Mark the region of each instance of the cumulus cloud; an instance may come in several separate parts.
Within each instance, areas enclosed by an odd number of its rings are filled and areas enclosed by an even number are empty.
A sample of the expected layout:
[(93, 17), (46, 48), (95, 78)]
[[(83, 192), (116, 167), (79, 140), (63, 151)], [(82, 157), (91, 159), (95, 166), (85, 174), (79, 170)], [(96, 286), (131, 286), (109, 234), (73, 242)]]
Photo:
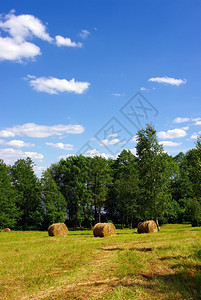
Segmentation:
[(73, 150), (73, 145), (71, 144), (64, 144), (60, 142), (58, 143), (52, 143), (48, 142), (45, 144), (51, 147), (56, 149), (67, 150)]
[(81, 94), (85, 92), (88, 88), (90, 84), (89, 82), (74, 81), (76, 80), (74, 78), (70, 80), (54, 78), (55, 77), (41, 77), (37, 78), (30, 75), (28, 75), (27, 78), (28, 79), (31, 86), (35, 90), (39, 92), (45, 92), (49, 94), (57, 94), (63, 92), (73, 92), (71, 93)]
[[(57, 46), (78, 47), (82, 47), (82, 43), (78, 42), (78, 43), (72, 41), (70, 38), (59, 35), (55, 36), (55, 38), (52, 38), (47, 31), (47, 29), (40, 19), (32, 15), (27, 14), (15, 15), (14, 11), (11, 11), (10, 13), (4, 16), (0, 16), (0, 29), (9, 35), (5, 37), (0, 36), (0, 60), (7, 60), (21, 62), (25, 59), (26, 60), (31, 59), (33, 60), (36, 56), (41, 54), (40, 48), (32, 42), (30, 42), (31, 39), (36, 38), (43, 40), (47, 42), (56, 44)], [(89, 32), (84, 29), (82, 33), (82, 38), (86, 38)]]
[(36, 56), (41, 54), (40, 48), (34, 44), (29, 42), (24, 42), (18, 43), (13, 39), (9, 37), (5, 37), (5, 38), (0, 37), (0, 60), (4, 60), (15, 61), (21, 62), (24, 59), (34, 59), (35, 57)]
[(159, 138), (165, 139), (180, 138), (186, 136), (187, 134), (185, 130), (180, 128), (176, 128), (174, 129), (166, 131), (168, 132), (162, 131), (158, 132), (158, 134), (157, 134)]
[(84, 132), (84, 128), (80, 125), (61, 125), (63, 124), (58, 125), (48, 126), (42, 125), (38, 125), (34, 123), (26, 123), (26, 124), (14, 126), (14, 127), (4, 129), (0, 131), (0, 137), (5, 137), (3, 138), (10, 137), (21, 136), (25, 136), (37, 138), (43, 138), (56, 135), (56, 136), (60, 136), (64, 134), (80, 134)]
[(151, 78), (147, 81), (154, 82), (168, 84), (173, 85), (180, 86), (178, 85), (184, 84), (186, 83), (186, 79), (177, 79), (165, 76), (166, 77), (157, 77)]
[(83, 29), (80, 33), (80, 37), (83, 39), (86, 39), (90, 33), (88, 30)]
[(34, 160), (42, 161), (42, 160), (44, 156), (42, 154), (35, 152), (23, 152), (23, 151), (18, 149), (18, 150), (11, 148), (7, 148), (5, 149), (0, 149), (0, 156), (5, 162), (5, 163), (9, 164), (13, 164), (16, 160), (21, 159), (27, 159), (25, 158), (29, 157)]
[(174, 119), (173, 122), (176, 123), (184, 123), (189, 121), (191, 120), (187, 117), (181, 118), (182, 117), (178, 117)]
[(0, 140), (0, 144), (4, 146), (7, 146), (16, 148), (29, 147), (33, 147), (36, 145), (29, 143), (25, 143), (24, 141), (20, 140), (12, 140), (7, 142), (4, 140)]
[(32, 15), (24, 14), (16, 16), (13, 12), (12, 12), (4, 16), (3, 21), (0, 21), (0, 28), (7, 32), (14, 38), (16, 42), (20, 43), (27, 39), (27, 38), (31, 38), (34, 36), (43, 40), (50, 42), (53, 40), (49, 35), (46, 30), (45, 26), (39, 19)]
[(55, 37), (57, 46), (61, 47), (59, 46), (74, 47), (80, 47), (78, 48), (82, 47), (82, 43), (78, 42), (78, 43), (71, 41), (71, 39), (69, 38), (65, 38), (59, 35), (58, 35)]
[(0, 37), (0, 60), (8, 60), (21, 62), (23, 58), (24, 59), (32, 59), (37, 55), (41, 54), (40, 48), (33, 43), (27, 41), (27, 39), (31, 39), (34, 37), (50, 42), (54, 41), (47, 32), (45, 26), (39, 19), (32, 15), (26, 15), (24, 14), (16, 16), (13, 11), (9, 13), (0, 19), (0, 28), (5, 32), (10, 35), (6, 37)]
[(182, 145), (181, 144), (181, 143), (169, 141), (160, 141), (159, 144), (162, 144), (163, 146), (174, 147)]
[(107, 145), (113, 145), (121, 143), (119, 142), (121, 141), (117, 138), (113, 138), (111, 139), (105, 139), (100, 141), (100, 145), (104, 146)]

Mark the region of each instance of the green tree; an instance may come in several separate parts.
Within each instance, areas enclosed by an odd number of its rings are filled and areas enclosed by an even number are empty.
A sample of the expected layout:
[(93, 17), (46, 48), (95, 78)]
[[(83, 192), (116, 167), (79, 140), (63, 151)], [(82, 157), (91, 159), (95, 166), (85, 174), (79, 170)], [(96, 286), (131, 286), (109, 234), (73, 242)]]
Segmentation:
[(39, 227), (42, 225), (42, 210), (40, 192), (40, 186), (39, 181), (36, 176), (33, 170), (34, 165), (31, 159), (27, 158), (27, 159), (18, 159), (12, 167), (11, 166), (12, 183), (15, 189), (20, 195), (16, 204), (18, 208), (21, 212), (21, 216), (19, 221), (19, 225), (25, 230), (28, 226)]
[(191, 182), (192, 183), (193, 197), (197, 197), (196, 198), (201, 200), (201, 136), (199, 139), (198, 137), (196, 144), (196, 148), (191, 150), (187, 151), (186, 155), (188, 170), (188, 175)]
[(186, 212), (186, 217), (187, 221), (189, 221), (192, 225), (193, 226), (201, 226), (201, 205), (197, 199), (198, 198), (194, 198), (192, 199), (188, 199), (187, 206), (186, 204), (186, 209), (185, 214)]
[(157, 139), (156, 131), (152, 125), (148, 124), (146, 128), (138, 131), (137, 138), (137, 147), (136, 145), (137, 152), (139, 169), (140, 179), (141, 216), (143, 214), (145, 219), (151, 218), (155, 219), (158, 225), (158, 217), (162, 218), (167, 211), (169, 205), (168, 205), (171, 200), (170, 186), (171, 178), (173, 175), (173, 162), (171, 158), (168, 154), (164, 152), (162, 145), (160, 145)]
[(138, 214), (138, 208), (139, 186), (139, 176), (136, 158), (129, 150), (123, 150), (116, 160), (115, 165), (114, 184), (114, 188), (116, 192), (116, 208), (121, 218), (121, 223), (126, 225), (130, 224), (131, 229), (133, 226), (133, 221), (136, 223), (139, 217)]
[(57, 184), (66, 200), (67, 206), (67, 213), (70, 224), (75, 226), (77, 225), (82, 226), (82, 222), (85, 221), (91, 223), (92, 218), (91, 197), (90, 190), (88, 184), (89, 161), (88, 158), (81, 155), (77, 156), (71, 156), (64, 160), (64, 159), (60, 160), (59, 163), (55, 164), (50, 167), (50, 171), (53, 178)]
[(42, 205), (44, 214), (43, 221), (43, 227), (46, 228), (53, 223), (64, 222), (66, 217), (66, 201), (55, 181), (54, 181), (52, 177), (49, 169), (47, 169), (43, 174), (41, 180), (41, 191)]
[(14, 228), (20, 216), (20, 212), (16, 205), (16, 203), (18, 200), (19, 196), (18, 194), (13, 187), (11, 182), (11, 178), (9, 174), (9, 167), (7, 167), (5, 163), (1, 160), (0, 161), (0, 228), (7, 227)]
[(101, 222), (101, 212), (104, 206), (105, 202), (107, 198), (108, 189), (112, 182), (110, 165), (108, 163), (106, 159), (100, 156), (96, 156), (91, 159), (91, 161), (89, 165), (89, 178), (88, 185), (91, 191), (92, 203), (94, 206), (95, 214), (95, 218), (96, 222)]

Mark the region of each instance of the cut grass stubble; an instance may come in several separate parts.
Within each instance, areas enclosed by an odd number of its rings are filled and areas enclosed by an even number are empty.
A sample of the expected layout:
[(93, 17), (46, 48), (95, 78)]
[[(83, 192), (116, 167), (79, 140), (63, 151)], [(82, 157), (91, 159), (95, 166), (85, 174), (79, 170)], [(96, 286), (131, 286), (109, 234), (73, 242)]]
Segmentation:
[(164, 225), (159, 233), (139, 235), (128, 229), (117, 230), (117, 236), (105, 238), (94, 238), (92, 231), (70, 231), (67, 237), (48, 237), (46, 232), (20, 232), (0, 233), (0, 299), (103, 299), (201, 299), (200, 289), (201, 283), (201, 228), (194, 228), (187, 225)]

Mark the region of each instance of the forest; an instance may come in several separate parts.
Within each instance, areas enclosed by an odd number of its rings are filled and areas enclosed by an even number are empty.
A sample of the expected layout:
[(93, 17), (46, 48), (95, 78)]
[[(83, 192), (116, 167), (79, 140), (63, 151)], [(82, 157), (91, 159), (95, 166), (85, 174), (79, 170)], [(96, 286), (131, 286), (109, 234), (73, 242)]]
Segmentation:
[(153, 125), (149, 124), (145, 128), (138, 131), (137, 135), (136, 156), (129, 150), (123, 150), (116, 159), (106, 159), (100, 156), (90, 157), (80, 155), (67, 157), (52, 165), (44, 171), (41, 178), (37, 178), (33, 170), (34, 163), (30, 158), (17, 160), (12, 166), (7, 165), (0, 159), (0, 229), (7, 227), (20, 230), (46, 230), (50, 224), (64, 221), (69, 228), (89, 228), (98, 222), (113, 222), (119, 228), (127, 227), (132, 228), (137, 226), (138, 222), (151, 219), (158, 220), (159, 224), (172, 223), (189, 223), (195, 226), (201, 226), (201, 137), (198, 138), (194, 148), (185, 153), (181, 152), (174, 157), (167, 154), (157, 139), (157, 133)]

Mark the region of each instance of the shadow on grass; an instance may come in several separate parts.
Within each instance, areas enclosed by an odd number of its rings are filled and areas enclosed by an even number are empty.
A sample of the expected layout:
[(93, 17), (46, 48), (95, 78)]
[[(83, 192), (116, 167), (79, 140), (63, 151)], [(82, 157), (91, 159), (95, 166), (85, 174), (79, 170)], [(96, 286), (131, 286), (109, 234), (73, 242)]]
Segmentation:
[(186, 257), (185, 255), (185, 257), (181, 255), (176, 255), (178, 256), (167, 256), (159, 258), (161, 261), (172, 260), (176, 260), (183, 259), (191, 257), (192, 256), (188, 256)]
[(100, 248), (100, 250), (107, 251), (124, 251), (126, 250), (133, 251), (146, 252), (150, 252), (154, 250), (153, 248), (121, 248), (118, 247), (114, 248)]
[(172, 293), (176, 294), (175, 295), (175, 300), (178, 293), (182, 296), (182, 299), (201, 299), (201, 273), (190, 274), (184, 271), (181, 272), (176, 274), (164, 275), (157, 275), (146, 277), (146, 280), (151, 283), (151, 285), (149, 284), (144, 286), (145, 288), (152, 289), (160, 290), (161, 292), (166, 291), (168, 295), (169, 290)]
[[(182, 299), (201, 300), (201, 273), (190, 274), (184, 271), (174, 274), (165, 275), (151, 274), (139, 274), (144, 280), (137, 283), (137, 288), (146, 291), (147, 296), (151, 299), (154, 293), (154, 299), (157, 299), (157, 294), (159, 297), (159, 299)], [(132, 282), (125, 282), (121, 281), (118, 285), (120, 285), (129, 288), (135, 288), (136, 283)]]

